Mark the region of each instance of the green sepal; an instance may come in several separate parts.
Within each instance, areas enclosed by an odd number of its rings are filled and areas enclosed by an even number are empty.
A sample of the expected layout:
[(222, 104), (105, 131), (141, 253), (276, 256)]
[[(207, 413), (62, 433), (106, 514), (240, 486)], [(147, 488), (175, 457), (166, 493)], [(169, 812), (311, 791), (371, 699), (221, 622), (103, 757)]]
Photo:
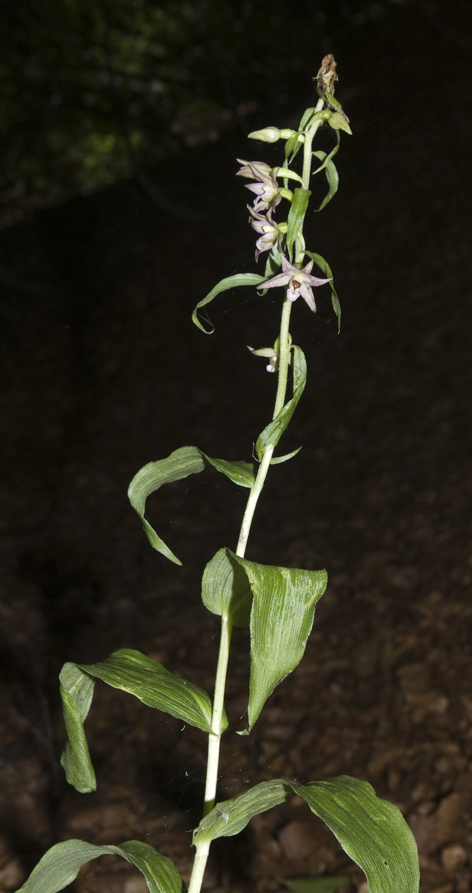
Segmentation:
[(132, 840), (117, 846), (99, 846), (80, 840), (71, 839), (57, 844), (47, 851), (18, 893), (58, 893), (75, 880), (82, 866), (101, 855), (119, 855), (140, 870), (144, 877), (150, 893), (181, 893), (183, 886), (182, 880), (171, 860), (160, 854), (148, 844)]
[(416, 844), (412, 833), (400, 812), (393, 804), (377, 797), (371, 785), (364, 781), (347, 776), (341, 776), (304, 785), (292, 784), (292, 791), (307, 802), (313, 812), (322, 819), (334, 834), (348, 856), (354, 860), (366, 874), (370, 893), (417, 893), (419, 886), (419, 868)]
[(231, 462), (224, 460), (211, 458), (194, 446), (179, 448), (165, 459), (148, 463), (137, 472), (130, 484), (128, 491), (128, 496), (131, 504), (141, 519), (145, 533), (154, 549), (176, 564), (181, 565), (182, 563), (167, 546), (144, 516), (147, 496), (158, 490), (163, 484), (181, 480), (194, 473), (199, 473), (210, 465), (238, 485), (250, 488), (254, 485), (254, 476), (252, 464), (244, 462)]
[(293, 345), (293, 397), (284, 406), (275, 420), (270, 423), (261, 433), (256, 442), (255, 448), (257, 456), (260, 462), (264, 453), (271, 446), (276, 446), (291, 419), (305, 388), (307, 369), (305, 357), (302, 350), (297, 346)]
[(246, 574), (229, 549), (223, 548), (218, 551), (205, 568), (202, 579), (202, 600), (207, 609), (213, 613), (226, 618), (233, 626), (242, 627), (249, 626), (252, 601), (252, 591)]
[(331, 279), (329, 284), (331, 289), (332, 306), (337, 318), (338, 326), (338, 333), (339, 335), (341, 324), (341, 305), (335, 288), (333, 275), (330, 267), (321, 255), (305, 250), (305, 254), (309, 256), (317, 265), (325, 275)]
[(192, 320), (204, 333), (209, 334), (213, 333), (214, 327), (209, 330), (205, 329), (198, 318), (197, 310), (211, 302), (216, 296), (225, 291), (235, 287), (244, 286), (257, 286), (260, 282), (264, 281), (264, 277), (259, 274), (237, 274), (222, 279), (196, 306), (192, 314)]
[[(82, 793), (96, 789), (95, 777), (83, 728), (83, 723), (89, 711), (95, 678), (99, 678), (108, 685), (133, 695), (146, 705), (164, 712), (207, 733), (211, 733), (212, 703), (207, 692), (195, 685), (171, 673), (153, 659), (133, 649), (122, 649), (113, 653), (103, 662), (87, 665), (66, 663), (60, 675), (64, 717), (68, 735), (68, 742), (61, 758), (68, 782)], [(227, 727), (228, 721), (225, 713), (223, 719), (223, 730)]]
[(339, 176), (333, 161), (328, 159), (326, 153), (320, 150), (312, 152), (314, 156), (323, 163), (320, 169), (325, 169), (326, 176), (329, 188), (326, 196), (317, 210), (317, 212), (321, 211), (334, 196), (338, 188), (339, 180)]
[(292, 255), (292, 248), (299, 231), (302, 228), (309, 201), (311, 194), (310, 190), (296, 187), (293, 193), (293, 199), (287, 219), (288, 227), (286, 238), (286, 245), (290, 258)]
[(328, 121), (329, 125), (336, 130), (342, 130), (352, 136), (352, 131), (349, 124), (347, 116), (342, 112), (334, 111)]
[(234, 836), (246, 827), (251, 818), (268, 810), (292, 797), (293, 793), (289, 784), (280, 779), (261, 783), (228, 800), (218, 803), (208, 815), (204, 817), (193, 833), (193, 844), (196, 845), (222, 837)]
[(295, 450), (289, 453), (279, 457), (273, 457), (270, 464), (273, 465), (281, 464), (287, 461), (292, 458), (299, 453), (302, 448), (301, 446)]
[(313, 624), (316, 604), (326, 590), (327, 574), (325, 570), (311, 571), (258, 564), (233, 555), (244, 570), (250, 583), (253, 597), (250, 621), (251, 647), (251, 662), (247, 729), (237, 734), (249, 734), (265, 703), (276, 687), (300, 663)]

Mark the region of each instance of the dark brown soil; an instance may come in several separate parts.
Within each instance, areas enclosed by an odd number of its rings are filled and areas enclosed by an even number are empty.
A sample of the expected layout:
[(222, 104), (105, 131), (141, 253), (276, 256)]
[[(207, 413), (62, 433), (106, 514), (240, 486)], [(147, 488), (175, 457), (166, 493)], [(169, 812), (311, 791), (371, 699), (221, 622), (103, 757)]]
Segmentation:
[[(179, 569), (152, 551), (126, 498), (127, 485), (140, 466), (189, 443), (221, 458), (250, 460), (253, 441), (270, 417), (275, 380), (246, 349), (272, 344), (277, 332), (279, 296), (255, 297), (251, 291), (220, 298), (208, 310), (217, 332), (208, 338), (191, 326), (190, 311), (221, 276), (254, 269), (243, 182), (234, 178), (235, 157), (256, 157), (263, 147), (235, 140), (170, 163), (159, 174), (169, 195), (206, 215), (201, 223), (164, 218), (132, 183), (37, 216), (2, 236), (0, 255), (20, 280), (46, 287), (41, 297), (26, 289), (6, 288), (0, 424), (3, 449), (1, 642), (2, 662), (0, 891), (15, 891), (44, 850), (59, 839), (78, 837), (103, 844), (141, 838), (173, 858), (187, 881), (191, 860), (190, 829), (199, 821), (206, 743), (203, 735), (99, 683), (86, 729), (100, 785), (97, 794), (79, 795), (65, 784), (58, 760), (64, 740), (56, 678), (64, 660), (98, 661), (119, 647), (139, 648), (169, 668), (211, 691), (217, 651), (218, 622), (199, 602), (199, 581), (205, 564), (222, 545), (235, 546), (245, 495), (215, 472), (166, 488), (150, 501), (150, 515), (163, 537), (185, 563)], [(247, 557), (270, 564), (328, 569), (330, 584), (320, 604), (303, 663), (273, 694), (249, 739), (237, 736), (247, 704), (248, 633), (236, 630), (227, 699), (231, 727), (224, 740), (219, 796), (228, 797), (273, 776), (304, 780), (350, 773), (365, 779), (403, 811), (419, 843), (423, 893), (461, 893), (472, 889), (471, 474), (471, 420), (470, 75), (451, 34), (437, 35), (417, 8), (406, 32), (381, 33), (366, 57), (339, 64), (354, 136), (342, 140), (339, 195), (313, 223), (312, 242), (333, 267), (343, 307), (343, 328), (338, 338), (327, 291), (319, 289), (317, 317), (298, 301), (291, 334), (308, 356), (308, 387), (284, 441), (284, 453), (303, 444), (299, 457), (273, 469), (257, 517)], [(240, 837), (216, 842), (206, 888), (277, 890), (282, 878), (348, 873), (360, 891), (364, 879), (306, 807), (296, 801), (256, 818)], [(143, 893), (144, 887), (127, 863), (92, 863), (73, 887), (79, 893)], [(454, 91), (443, 76), (445, 59), (454, 60)]]

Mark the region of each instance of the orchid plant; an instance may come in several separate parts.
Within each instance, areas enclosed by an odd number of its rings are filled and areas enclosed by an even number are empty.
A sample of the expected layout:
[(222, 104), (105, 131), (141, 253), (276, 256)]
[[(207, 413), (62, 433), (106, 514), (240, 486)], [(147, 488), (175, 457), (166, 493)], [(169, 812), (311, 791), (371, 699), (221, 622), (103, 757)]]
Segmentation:
[[(419, 885), (418, 857), (414, 838), (397, 807), (378, 798), (367, 782), (348, 776), (315, 780), (303, 785), (282, 778), (260, 783), (223, 802), (216, 802), (221, 737), (229, 725), (224, 704), (228, 661), (233, 626), (249, 626), (251, 664), (246, 728), (236, 734), (250, 733), (273, 689), (300, 663), (313, 624), (316, 604), (326, 590), (327, 572), (264, 565), (244, 558), (253, 516), (271, 465), (287, 461), (297, 454), (273, 455), (303, 393), (306, 380), (306, 361), (302, 349), (293, 343), (288, 327), (294, 302), (301, 297), (311, 311), (316, 312), (314, 289), (328, 283), (339, 329), (340, 307), (330, 268), (324, 258), (306, 248), (303, 228), (311, 194), (311, 176), (325, 173), (329, 189), (319, 211), (335, 194), (339, 180), (333, 160), (340, 144), (340, 131), (351, 133), (348, 118), (334, 94), (337, 77), (334, 57), (326, 56), (316, 77), (317, 104), (305, 110), (297, 130), (268, 127), (248, 135), (260, 143), (285, 143), (285, 157), (281, 166), (273, 167), (262, 161), (242, 161), (238, 175), (252, 181), (246, 186), (255, 197), (249, 209), (251, 225), (257, 234), (256, 260), (267, 254), (264, 274), (238, 274), (221, 280), (197, 306), (192, 317), (199, 328), (206, 331), (199, 311), (221, 293), (239, 286), (255, 286), (262, 295), (269, 289), (281, 288), (281, 318), (279, 335), (273, 346), (249, 350), (268, 360), (267, 371), (278, 374), (273, 416), (255, 442), (256, 473), (252, 463), (212, 458), (194, 446), (179, 448), (166, 458), (146, 464), (133, 478), (128, 495), (153, 548), (176, 564), (182, 564), (145, 518), (146, 498), (166, 483), (181, 480), (210, 466), (249, 492), (236, 549), (223, 547), (207, 562), (202, 579), (202, 602), (207, 609), (221, 618), (221, 636), (213, 696), (136, 650), (122, 649), (93, 665), (65, 664), (60, 676), (67, 743), (61, 759), (68, 781), (80, 792), (91, 792), (97, 787), (84, 730), (96, 679), (131, 694), (148, 706), (166, 712), (208, 734), (208, 758), (202, 819), (192, 835), (195, 855), (188, 893), (200, 893), (212, 840), (238, 834), (254, 816), (297, 795), (327, 824), (346, 852), (366, 874), (370, 893), (417, 893)], [(183, 882), (174, 864), (146, 843), (132, 840), (119, 845), (99, 846), (80, 840), (67, 840), (50, 848), (19, 893), (57, 893), (74, 880), (83, 864), (103, 854), (117, 854), (141, 870), (150, 893), (182, 893)], [(336, 142), (329, 153), (312, 146), (321, 127), (331, 127)], [(289, 376), (292, 384), (292, 396), (287, 396)], [(292, 166), (301, 157), (301, 172)], [(322, 275), (313, 275), (315, 266)]]

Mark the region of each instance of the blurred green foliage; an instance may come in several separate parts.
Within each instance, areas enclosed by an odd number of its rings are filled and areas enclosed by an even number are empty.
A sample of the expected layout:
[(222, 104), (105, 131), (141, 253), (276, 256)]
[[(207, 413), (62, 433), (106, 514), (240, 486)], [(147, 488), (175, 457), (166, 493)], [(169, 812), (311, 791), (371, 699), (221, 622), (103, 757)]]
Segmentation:
[(395, 0), (381, 0), (374, 4), (361, 0), (269, 0), (263, 3), (225, 0), (29, 0), (4, 0), (0, 61), (0, 126), (2, 133), (0, 192), (3, 203), (41, 205), (59, 202), (72, 195), (99, 189), (199, 142), (216, 140), (225, 129), (253, 124), (259, 108), (264, 108), (264, 123), (273, 106), (283, 106), (299, 83), (304, 103), (307, 96), (307, 78), (315, 74), (324, 55), (357, 26), (382, 18)]

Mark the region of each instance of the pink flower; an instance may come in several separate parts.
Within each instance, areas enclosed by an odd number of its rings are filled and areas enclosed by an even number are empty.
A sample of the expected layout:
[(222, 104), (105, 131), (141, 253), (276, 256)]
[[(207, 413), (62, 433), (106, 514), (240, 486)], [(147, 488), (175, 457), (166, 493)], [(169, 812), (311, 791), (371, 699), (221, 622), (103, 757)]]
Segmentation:
[(287, 285), (287, 300), (294, 301), (300, 296), (304, 299), (312, 311), (316, 313), (316, 306), (313, 295), (312, 286), (318, 287), (332, 280), (328, 279), (321, 279), (311, 275), (313, 264), (312, 260), (301, 270), (292, 265), (283, 254), (282, 257), (282, 272), (259, 285), (257, 289), (262, 289)]
[(274, 207), (279, 204), (282, 198), (280, 192), (281, 188), (277, 180), (278, 167), (273, 169), (267, 164), (263, 162), (249, 162), (239, 159), (237, 159), (242, 166), (237, 175), (249, 178), (253, 178), (259, 182), (247, 184), (246, 188), (255, 193), (256, 197), (254, 204), (254, 209), (258, 210), (262, 210)]
[(271, 207), (265, 216), (249, 206), (247, 206), (252, 218), (250, 221), (251, 225), (255, 231), (261, 234), (260, 238), (256, 242), (256, 262), (261, 253), (270, 250), (277, 241), (281, 238), (281, 234), (276, 223), (272, 219), (272, 211)]

